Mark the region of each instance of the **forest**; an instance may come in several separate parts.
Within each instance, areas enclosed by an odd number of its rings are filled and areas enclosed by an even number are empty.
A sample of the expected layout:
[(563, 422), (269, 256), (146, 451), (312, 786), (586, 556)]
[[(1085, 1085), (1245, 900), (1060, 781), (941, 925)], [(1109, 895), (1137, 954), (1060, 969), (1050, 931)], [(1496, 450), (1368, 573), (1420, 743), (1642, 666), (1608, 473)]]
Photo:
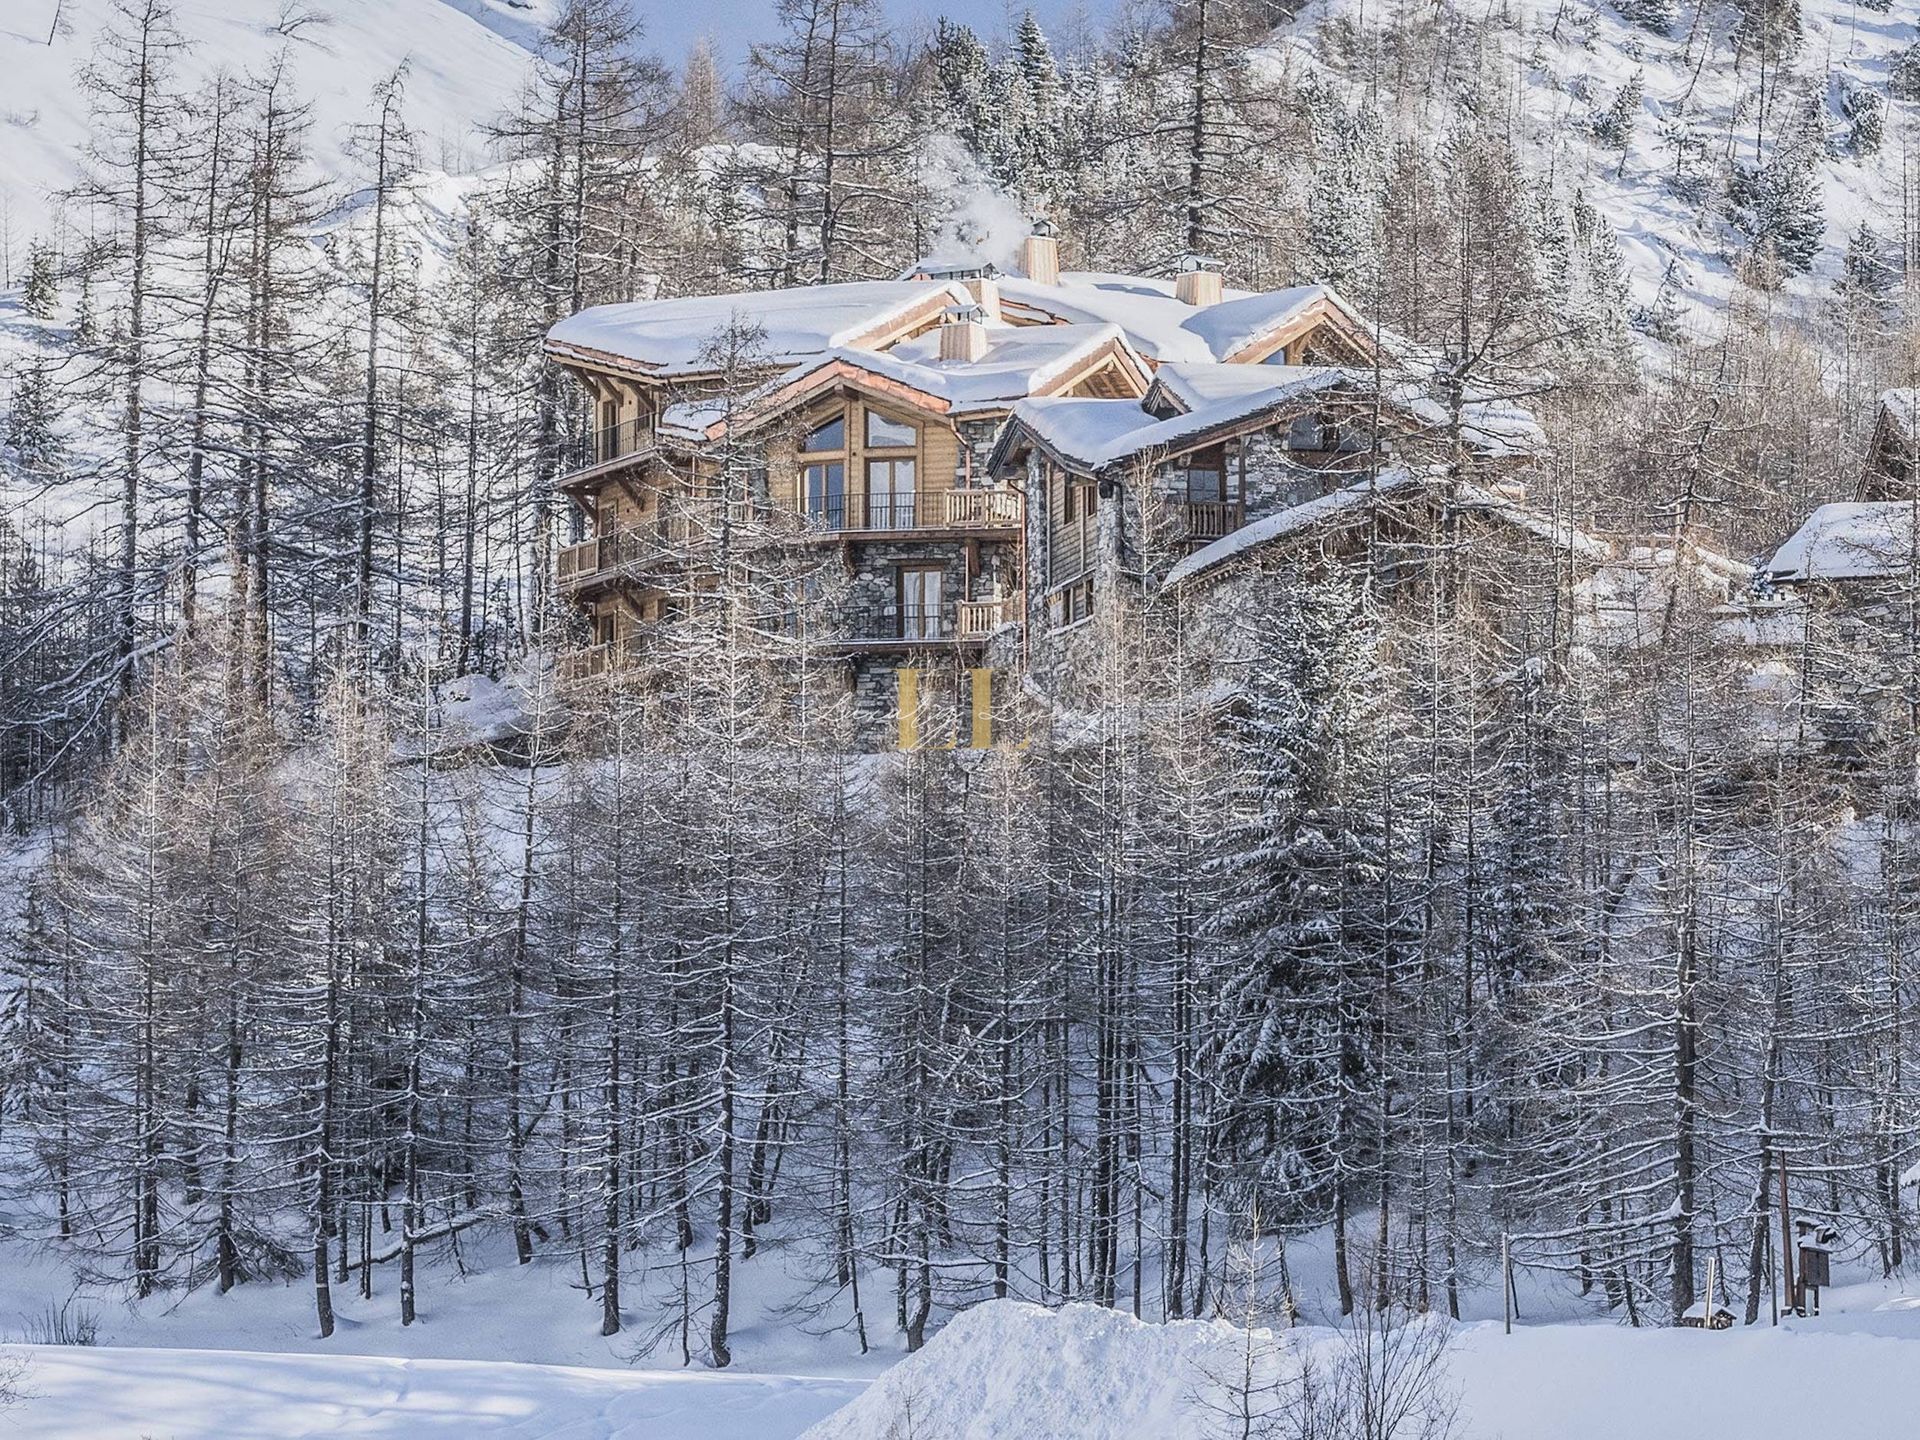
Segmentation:
[[(1323, 18), (1307, 59), (1272, 38), (1299, 18), (1282, 0), (1166, 0), (1101, 36), (898, 29), (873, 0), (777, 0), (777, 28), (730, 79), (705, 50), (670, 69), (616, 0), (564, 0), (522, 95), (502, 96), (486, 169), (450, 179), (409, 124), (408, 73), (371, 77), (345, 183), (318, 172), (294, 63), (185, 84), (189, 18), (160, 0), (115, 0), (110, 36), (79, 79), (94, 110), (86, 183), (8, 265), (33, 342), (9, 329), (0, 529), (0, 877), (0, 1188), (17, 1233), (133, 1297), (298, 1279), (326, 1336), (340, 1294), (389, 1295), (405, 1321), (480, 1236), (574, 1271), (586, 1313), (659, 1355), (726, 1367), (742, 1276), (771, 1266), (793, 1281), (792, 1323), (915, 1350), (955, 1311), (992, 1296), (1091, 1301), (1153, 1319), (1215, 1314), (1241, 1241), (1331, 1233), (1340, 1312), (1390, 1303), (1451, 1313), (1509, 1250), (1627, 1324), (1669, 1325), (1702, 1298), (1709, 1259), (1746, 1324), (1770, 1305), (1782, 1203), (1837, 1230), (1845, 1259), (1891, 1274), (1915, 1240), (1920, 1070), (1912, 957), (1920, 946), (1920, 574), (1876, 618), (1810, 616), (1803, 644), (1759, 663), (1677, 559), (1649, 643), (1599, 650), (1574, 632), (1574, 575), (1436, 526), (1390, 593), (1367, 558), (1266, 565), (1222, 605), (1148, 592), (1103, 612), (1095, 701), (1068, 712), (1026, 694), (1004, 745), (861, 754), (825, 663), (753, 623), (721, 587), (691, 609), (656, 688), (562, 686), (553, 658), (583, 638), (550, 586), (555, 547), (582, 532), (555, 483), (581, 452), (589, 416), (539, 345), (560, 318), (614, 300), (897, 276), (943, 244), (991, 245), (1009, 217), (1051, 216), (1074, 268), (1155, 273), (1202, 252), (1251, 290), (1324, 279), (1471, 388), (1532, 407), (1552, 444), (1525, 478), (1534, 505), (1621, 545), (1753, 560), (1824, 501), (1853, 499), (1879, 393), (1915, 381), (1920, 184), (1829, 247), (1821, 169), (1906, 152), (1920, 53), (1910, 24), (1883, 99), (1807, 54), (1797, 0), (1559, 6), (1569, 26), (1638, 32), (1732, 78), (1726, 118), (1668, 105), (1655, 133), (1630, 53), (1569, 142), (1527, 107), (1513, 45), (1563, 23), (1545, 10), (1405, 6)], [(1725, 263), (1725, 303), (1690, 305), (1678, 260), (1636, 300), (1623, 225), (1588, 194), (1656, 153), (1652, 185)], [(452, 733), (444, 686), (476, 676), (513, 686), (528, 718), (511, 754)], [(315, 32), (289, 9), (288, 57)]]

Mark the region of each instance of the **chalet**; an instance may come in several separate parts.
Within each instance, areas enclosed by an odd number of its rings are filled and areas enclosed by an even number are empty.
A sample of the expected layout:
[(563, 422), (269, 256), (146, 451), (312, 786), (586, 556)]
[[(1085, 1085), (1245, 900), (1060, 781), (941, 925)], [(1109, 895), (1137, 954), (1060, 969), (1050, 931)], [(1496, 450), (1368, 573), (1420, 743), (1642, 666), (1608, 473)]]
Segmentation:
[(1493, 514), (1527, 517), (1541, 535), (1552, 527), (1527, 509), (1520, 474), (1543, 446), (1531, 415), (1490, 395), (1444, 393), (1405, 343), (1377, 329), (1322, 284), (1255, 293), (1228, 288), (1213, 261), (1189, 256), (1169, 278), (1060, 270), (1057, 239), (1041, 223), (1006, 272), (971, 257), (920, 262), (898, 280), (600, 306), (563, 321), (548, 335), (547, 354), (579, 383), (593, 407), (591, 445), (559, 483), (573, 505), (577, 539), (559, 553), (556, 583), (585, 619), (593, 643), (568, 659), (576, 676), (643, 665), (653, 641), (700, 583), (699, 503), (720, 491), (747, 505), (766, 544), (808, 549), (832, 570), (832, 614), (818, 647), (839, 657), (864, 714), (888, 713), (902, 667), (934, 672), (958, 687), (962, 670), (1041, 662), (1033, 643), (1087, 617), (1100, 588), (1127, 574), (1158, 584), (1210, 547), (1353, 495), (1440, 473)]

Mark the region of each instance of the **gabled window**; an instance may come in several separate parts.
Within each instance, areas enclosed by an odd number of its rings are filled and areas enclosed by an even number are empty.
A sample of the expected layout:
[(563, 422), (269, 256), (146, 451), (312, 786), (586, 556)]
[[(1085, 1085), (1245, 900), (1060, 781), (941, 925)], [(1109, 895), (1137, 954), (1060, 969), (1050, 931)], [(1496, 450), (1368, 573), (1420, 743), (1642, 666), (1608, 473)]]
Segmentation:
[(846, 448), (846, 421), (843, 413), (835, 415), (808, 433), (803, 439), (801, 446), (802, 453), (813, 454), (842, 451)]
[(918, 429), (913, 425), (891, 419), (869, 408), (865, 413), (866, 417), (865, 444), (870, 448), (912, 448), (918, 444)]

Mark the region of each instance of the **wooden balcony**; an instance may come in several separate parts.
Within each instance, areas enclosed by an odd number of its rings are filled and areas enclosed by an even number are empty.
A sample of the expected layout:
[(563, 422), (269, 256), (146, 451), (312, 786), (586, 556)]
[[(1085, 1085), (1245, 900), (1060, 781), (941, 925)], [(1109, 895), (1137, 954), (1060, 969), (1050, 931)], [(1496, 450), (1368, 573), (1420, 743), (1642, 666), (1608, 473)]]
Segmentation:
[(945, 523), (950, 529), (986, 529), (1019, 528), (1022, 518), (1022, 498), (1020, 492), (1010, 488), (997, 487), (980, 489), (955, 489), (944, 492)]
[(1002, 628), (1020, 622), (1021, 608), (1019, 596), (1003, 598), (977, 601), (961, 601), (957, 603), (954, 624), (956, 638), (969, 641), (984, 640)]
[(1188, 500), (1183, 505), (1186, 538), (1202, 544), (1219, 539), (1239, 528), (1244, 519), (1243, 507), (1236, 502), (1196, 501)]
[(645, 581), (658, 575), (668, 567), (674, 548), (671, 540), (656, 528), (627, 528), (577, 544), (566, 546), (557, 553), (556, 582), (559, 593), (570, 594), (618, 580)]
[(834, 537), (859, 535), (867, 538), (952, 533), (1018, 532), (1022, 522), (1022, 498), (1017, 490), (998, 486), (993, 488), (936, 490), (896, 496), (851, 496), (802, 508), (799, 514), (808, 535)]

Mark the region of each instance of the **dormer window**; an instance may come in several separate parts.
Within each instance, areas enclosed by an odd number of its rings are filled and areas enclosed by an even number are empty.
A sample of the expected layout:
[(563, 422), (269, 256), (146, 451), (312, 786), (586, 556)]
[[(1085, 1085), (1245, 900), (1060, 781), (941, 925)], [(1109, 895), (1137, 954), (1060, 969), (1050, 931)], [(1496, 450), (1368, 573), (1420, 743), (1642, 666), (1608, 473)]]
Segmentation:
[(1308, 411), (1293, 417), (1289, 424), (1286, 439), (1287, 448), (1292, 451), (1322, 452), (1336, 448), (1337, 440), (1327, 417), (1319, 411)]
[(1225, 503), (1228, 498), (1227, 486), (1228, 474), (1224, 448), (1218, 446), (1192, 453), (1184, 462), (1186, 497), (1190, 503)]

